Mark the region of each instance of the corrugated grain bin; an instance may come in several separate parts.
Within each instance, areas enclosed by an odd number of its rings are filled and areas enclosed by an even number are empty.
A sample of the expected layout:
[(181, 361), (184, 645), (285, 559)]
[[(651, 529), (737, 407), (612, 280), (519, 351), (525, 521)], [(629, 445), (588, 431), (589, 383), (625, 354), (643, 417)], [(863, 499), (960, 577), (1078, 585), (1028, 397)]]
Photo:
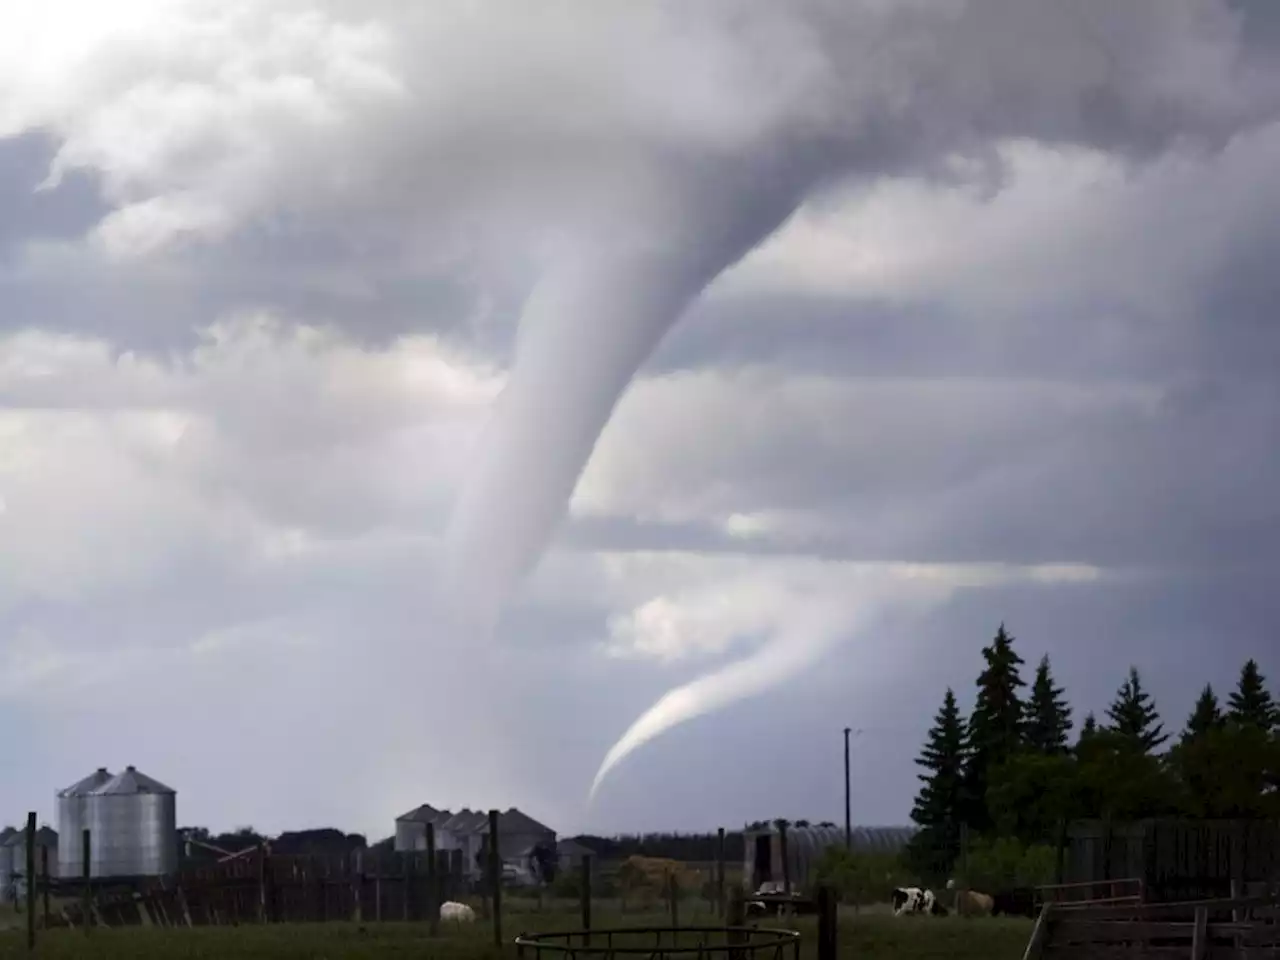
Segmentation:
[(178, 863), (178, 843), (176, 823), (176, 791), (130, 766), (122, 772), (89, 793), (88, 817), (91, 834), (90, 869), (92, 877), (134, 877), (167, 875), (176, 872)]
[(93, 802), (92, 793), (112, 780), (113, 776), (104, 766), (74, 784), (57, 793), (58, 829), (60, 838), (57, 875), (66, 878), (79, 878), (83, 876), (83, 853), (82, 834), (84, 829), (89, 826), (89, 810)]
[(14, 868), (15, 845), (20, 841), (14, 839), (19, 832), (13, 827), (5, 827), (0, 832), (0, 903), (11, 899), (11, 890)]
[[(10, 876), (15, 878), (10, 887), (10, 892), (20, 897), (26, 897), (26, 880), (25, 876), (27, 855), (25, 830), (16, 830), (12, 836), (4, 842), (5, 856), (9, 860)], [(58, 832), (47, 826), (42, 826), (35, 833), (35, 867), (37, 876), (41, 876), (42, 866), (41, 848), (48, 848), (48, 868), (50, 876), (57, 876)]]

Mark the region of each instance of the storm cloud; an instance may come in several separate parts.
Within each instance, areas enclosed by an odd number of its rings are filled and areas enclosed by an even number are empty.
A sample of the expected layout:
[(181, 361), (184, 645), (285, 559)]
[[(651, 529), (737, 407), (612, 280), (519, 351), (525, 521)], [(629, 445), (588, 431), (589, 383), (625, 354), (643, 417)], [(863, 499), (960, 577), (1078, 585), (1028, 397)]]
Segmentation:
[[(968, 689), (980, 647), (1003, 619), (1029, 659), (1047, 650), (1080, 707), (1099, 708), (1136, 661), (1173, 724), (1206, 679), (1224, 686), (1247, 654), (1274, 675), (1278, 611), (1266, 586), (1280, 563), (1277, 283), (1280, 37), (1270, 5), (1204, 0), (1105, 2), (574, 4), (338, 2), (77, 4), (67, 1), (0, 17), (0, 723), (38, 733), (6, 742), (5, 807), (52, 812), (52, 792), (99, 764), (133, 763), (180, 789), (181, 820), (273, 829), (331, 822), (381, 835), (413, 804), (518, 805), (562, 830), (716, 826), (754, 817), (835, 815), (840, 727), (860, 726), (858, 820), (902, 822), (915, 784), (910, 757), (945, 686)], [(648, 222), (679, 225), (715, 189), (796, 198), (797, 212), (697, 299), (644, 366), (595, 445), (551, 549), (499, 623), (494, 647), (471, 654), (451, 648), (431, 602), (440, 538), (483, 423), (508, 378), (519, 316), (549, 263)], [(755, 652), (818, 607), (832, 624), (820, 669), (676, 730), (621, 768), (588, 814), (581, 797), (609, 743), (666, 690)], [(786, 775), (748, 782), (703, 774), (745, 746)], [(680, 784), (662, 812), (634, 800), (656, 782)]]

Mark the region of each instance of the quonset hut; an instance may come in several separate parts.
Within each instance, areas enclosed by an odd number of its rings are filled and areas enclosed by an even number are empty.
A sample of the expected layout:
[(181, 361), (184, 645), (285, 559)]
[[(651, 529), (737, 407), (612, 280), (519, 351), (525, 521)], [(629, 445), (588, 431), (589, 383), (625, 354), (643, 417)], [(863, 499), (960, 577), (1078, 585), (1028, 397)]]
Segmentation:
[[(826, 850), (832, 846), (845, 846), (845, 832), (843, 827), (824, 824), (815, 826), (789, 826), (786, 831), (788, 872), (793, 889), (805, 887), (813, 880), (818, 864)], [(744, 830), (744, 881), (753, 892), (766, 882), (783, 883), (784, 877), (781, 835), (775, 823)], [(852, 849), (856, 852), (874, 852), (892, 854), (900, 853), (918, 830), (914, 826), (856, 826), (851, 829)]]

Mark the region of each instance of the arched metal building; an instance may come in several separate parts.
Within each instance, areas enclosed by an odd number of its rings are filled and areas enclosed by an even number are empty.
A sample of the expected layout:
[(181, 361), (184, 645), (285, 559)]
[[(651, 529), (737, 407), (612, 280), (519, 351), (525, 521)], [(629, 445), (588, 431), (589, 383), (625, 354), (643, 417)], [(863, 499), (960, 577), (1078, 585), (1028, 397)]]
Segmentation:
[[(803, 887), (809, 883), (825, 851), (832, 846), (845, 846), (844, 828), (830, 825), (818, 826), (788, 827), (786, 837), (788, 872), (793, 888)], [(744, 881), (752, 891), (765, 882), (783, 882), (781, 836), (775, 824), (744, 831)], [(853, 851), (894, 854), (902, 851), (919, 828), (909, 826), (854, 826), (851, 835)]]

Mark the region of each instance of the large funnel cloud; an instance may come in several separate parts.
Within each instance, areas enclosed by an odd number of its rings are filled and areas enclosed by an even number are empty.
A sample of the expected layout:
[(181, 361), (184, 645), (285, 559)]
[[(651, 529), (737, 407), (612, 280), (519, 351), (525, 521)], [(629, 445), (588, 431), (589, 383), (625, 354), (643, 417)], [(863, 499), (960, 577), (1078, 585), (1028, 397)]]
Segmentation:
[(445, 597), (460, 625), (471, 635), (484, 635), (525, 573), (540, 556), (560, 520), (578, 478), (615, 405), (636, 372), (689, 303), (718, 274), (776, 228), (793, 210), (798, 196), (775, 182), (770, 193), (742, 199), (722, 184), (714, 185), (671, 214), (635, 210), (596, 245), (577, 243), (556, 254), (522, 311), (515, 365), (481, 441), (471, 477), (463, 489), (446, 537)]
[[(472, 631), (485, 632), (552, 536), (597, 438), (629, 381), (693, 297), (786, 219), (793, 207), (834, 175), (869, 183), (882, 176), (990, 176), (1003, 142), (1018, 138), (1104, 150), (1138, 159), (1159, 155), (1178, 143), (1225, 144), (1236, 131), (1276, 116), (1275, 74), (1250, 59), (1242, 37), (1241, 5), (1217, 0), (959, 0), (881, 2), (874, 0), (763, 2), (633, 5), (669, 18), (653, 50), (656, 79), (665, 63), (705, 63), (696, 57), (663, 59), (695, 36), (716, 54), (715, 64), (682, 79), (699, 85), (699, 104), (719, 103), (735, 122), (704, 138), (696, 126), (635, 125), (624, 153), (644, 182), (585, 174), (599, 216), (571, 224), (523, 312), (515, 362), (448, 533), (446, 595)], [(801, 630), (782, 629), (758, 657), (667, 694), (610, 751), (596, 784), (626, 752), (678, 722), (717, 708), (786, 676), (826, 644)], [(748, 76), (784, 78), (757, 101), (733, 89)], [(602, 148), (603, 140), (587, 137), (581, 156)], [(684, 106), (677, 93), (669, 110)]]

